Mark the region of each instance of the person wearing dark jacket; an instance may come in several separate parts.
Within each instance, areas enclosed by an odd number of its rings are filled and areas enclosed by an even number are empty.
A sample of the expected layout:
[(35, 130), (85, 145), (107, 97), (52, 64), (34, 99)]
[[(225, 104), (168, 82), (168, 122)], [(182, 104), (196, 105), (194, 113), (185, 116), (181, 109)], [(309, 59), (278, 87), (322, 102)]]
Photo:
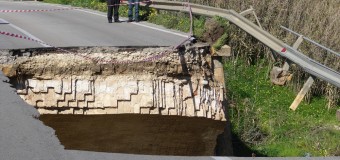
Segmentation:
[(112, 23), (112, 15), (114, 11), (114, 13), (113, 18), (114, 16), (114, 22), (120, 22), (119, 19), (119, 10), (120, 0), (107, 0), (108, 11), (107, 16), (109, 24), (110, 23)]

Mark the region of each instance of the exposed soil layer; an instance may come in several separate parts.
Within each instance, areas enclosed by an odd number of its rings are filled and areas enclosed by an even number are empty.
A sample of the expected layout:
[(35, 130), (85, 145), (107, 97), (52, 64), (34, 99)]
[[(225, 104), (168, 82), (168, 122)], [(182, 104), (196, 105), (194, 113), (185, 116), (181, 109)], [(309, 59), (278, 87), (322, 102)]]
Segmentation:
[(203, 44), (181, 49), (174, 51), (168, 48), (125, 48), (123, 49), (107, 47), (96, 47), (69, 49), (63, 49), (64, 51), (55, 50), (37, 49), (26, 54), (29, 56), (22, 56), (23, 53), (14, 54), (14, 51), (0, 50), (0, 68), (7, 77), (27, 76), (32, 78), (43, 79), (51, 79), (57, 76), (99, 76), (97, 75), (104, 76), (122, 74), (151, 74), (159, 76), (167, 75), (168, 76), (197, 75), (195, 74), (201, 75), (203, 71), (203, 68), (209, 69), (210, 67), (207, 62), (210, 62), (209, 46)]
[(39, 117), (46, 125), (55, 129), (57, 136), (65, 147), (65, 149), (93, 151), (122, 153), (164, 155), (201, 156), (210, 156), (215, 155), (217, 137), (222, 134), (227, 122), (216, 121), (204, 118), (185, 117), (175, 116), (146, 115), (132, 114), (121, 114), (119, 115), (89, 115), (85, 116), (81, 115), (43, 115)]

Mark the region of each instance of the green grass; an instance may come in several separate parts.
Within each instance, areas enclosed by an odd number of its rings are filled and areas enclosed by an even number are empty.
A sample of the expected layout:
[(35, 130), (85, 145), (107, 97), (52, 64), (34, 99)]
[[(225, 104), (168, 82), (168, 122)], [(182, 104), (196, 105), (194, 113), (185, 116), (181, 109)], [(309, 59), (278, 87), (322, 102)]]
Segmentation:
[[(308, 153), (314, 156), (328, 156), (338, 154), (340, 150), (340, 130), (336, 128), (340, 126), (335, 117), (337, 107), (330, 110), (326, 109), (327, 99), (320, 97), (314, 98), (309, 105), (303, 101), (295, 111), (288, 109), (295, 97), (296, 93), (293, 93), (289, 88), (272, 85), (267, 75), (270, 67), (260, 67), (267, 66), (264, 61), (260, 62), (256, 65), (248, 66), (242, 61), (238, 61), (229, 61), (225, 63), (226, 81), (227, 87), (229, 92), (228, 96), (233, 104), (230, 110), (230, 115), (233, 127), (233, 132), (240, 136), (248, 145), (252, 149), (257, 152), (267, 156), (303, 156)], [(257, 139), (247, 139), (251, 134), (259, 133), (261, 136)]]
[[(189, 14), (185, 13), (179, 13), (168, 11), (160, 11), (162, 12), (150, 14), (148, 21), (155, 24), (162, 25), (167, 28), (173, 29), (188, 33), (190, 30), (191, 23)], [(193, 28), (194, 28), (193, 32), (198, 38), (202, 36), (204, 32), (204, 29), (205, 17), (200, 16), (198, 17), (193, 16)]]

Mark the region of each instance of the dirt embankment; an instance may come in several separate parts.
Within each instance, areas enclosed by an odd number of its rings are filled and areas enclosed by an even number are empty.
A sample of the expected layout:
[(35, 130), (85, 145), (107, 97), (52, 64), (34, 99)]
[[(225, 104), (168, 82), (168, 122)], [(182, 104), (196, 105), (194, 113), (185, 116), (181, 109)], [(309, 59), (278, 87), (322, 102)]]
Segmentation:
[(7, 76), (11, 78), (21, 97), (28, 103), (36, 107), (41, 114), (121, 114), (126, 113), (172, 115), (177, 115), (193, 117), (204, 117), (219, 120), (226, 120), (224, 112), (224, 83), (215, 79), (213, 66), (214, 60), (210, 52), (210, 46), (202, 44), (197, 44), (193, 46), (186, 46), (174, 51), (168, 48), (112, 48), (104, 47), (68, 49), (68, 54), (62, 53), (57, 50), (33, 50), (30, 57), (19, 57), (3, 65), (2, 69)]
[(42, 79), (50, 79), (50, 77), (59, 76), (81, 75), (84, 76), (94, 76), (98, 75), (103, 76), (123, 74), (134, 74), (138, 75), (145, 74), (152, 74), (158, 76), (169, 76), (194, 75), (202, 73), (202, 67), (211, 68), (206, 62), (211, 60), (209, 53), (209, 46), (204, 46), (190, 48), (186, 50), (173, 51), (168, 48), (120, 48), (99, 47), (91, 48), (68, 49), (69, 54), (64, 51), (49, 49), (51, 50), (41, 49), (30, 51), (34, 56), (32, 57), (20, 57), (8, 56), (10, 51), (2, 51), (3, 55), (0, 55), (2, 65), (2, 69), (8, 77), (13, 77), (21, 75)]

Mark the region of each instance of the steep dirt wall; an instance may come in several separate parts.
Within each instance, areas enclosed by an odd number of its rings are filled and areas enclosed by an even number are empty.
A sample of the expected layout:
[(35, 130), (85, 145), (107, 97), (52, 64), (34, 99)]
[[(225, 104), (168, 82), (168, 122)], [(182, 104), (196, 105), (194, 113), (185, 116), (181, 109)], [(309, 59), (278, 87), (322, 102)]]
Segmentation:
[(18, 94), (28, 103), (36, 107), (41, 114), (121, 114), (126, 113), (172, 115), (203, 117), (219, 120), (225, 120), (223, 103), (224, 99), (224, 89), (222, 84), (215, 80), (209, 46), (201, 45), (178, 49), (176, 52), (170, 51), (166, 48), (141, 48), (137, 49), (127, 48), (123, 49), (111, 48), (85, 48), (69, 49), (69, 53), (66, 54), (57, 50), (40, 50), (26, 51), (34, 56), (28, 57), (18, 57), (9, 61), (2, 65), (2, 69), (7, 76), (11, 78), (13, 83), (17, 88)]

